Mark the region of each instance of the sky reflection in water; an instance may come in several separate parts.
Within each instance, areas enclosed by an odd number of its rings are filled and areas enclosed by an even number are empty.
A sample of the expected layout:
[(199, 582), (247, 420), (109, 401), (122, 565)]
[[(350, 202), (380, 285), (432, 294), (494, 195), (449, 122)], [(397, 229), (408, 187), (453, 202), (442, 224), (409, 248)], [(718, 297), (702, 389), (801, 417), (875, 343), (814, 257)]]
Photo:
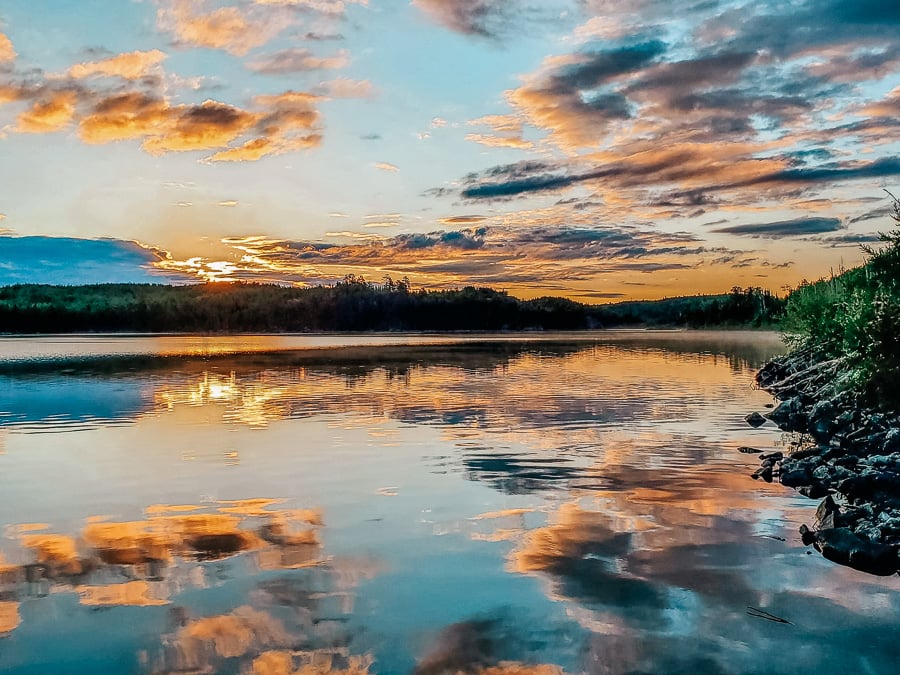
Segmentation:
[[(828, 672), (891, 672), (900, 652), (891, 635), (900, 617), (897, 578), (873, 578), (807, 554), (795, 534), (800, 523), (811, 520), (815, 504), (782, 488), (748, 479), (754, 460), (735, 451), (739, 445), (771, 447), (782, 440), (772, 428), (749, 429), (741, 417), (767, 402), (766, 394), (750, 389), (752, 370), (779, 346), (766, 335), (645, 335), (550, 341), (490, 342), (297, 354), (77, 363), (58, 368), (5, 367), (0, 377), (0, 485), (4, 537), (0, 545), (0, 672), (444, 673), (796, 672), (798, 664)], [(790, 620), (784, 625), (749, 615), (748, 606)]]

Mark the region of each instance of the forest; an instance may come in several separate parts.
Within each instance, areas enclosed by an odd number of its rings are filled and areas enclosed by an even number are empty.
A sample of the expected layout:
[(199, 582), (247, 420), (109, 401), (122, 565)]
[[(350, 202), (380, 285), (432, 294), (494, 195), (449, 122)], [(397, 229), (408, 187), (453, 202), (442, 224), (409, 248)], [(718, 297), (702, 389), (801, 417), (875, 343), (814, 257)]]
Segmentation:
[(139, 332), (237, 333), (246, 332), (573, 330), (624, 327), (771, 327), (777, 324), (786, 301), (760, 288), (734, 288), (728, 293), (598, 305), (583, 304), (558, 296), (521, 300), (502, 290), (471, 286), (449, 290), (412, 289), (408, 280), (373, 283), (353, 274), (334, 284), (303, 288), (253, 283), (212, 283), (180, 286), (148, 284), (108, 284), (73, 286), (28, 284), (0, 287), (0, 333)]

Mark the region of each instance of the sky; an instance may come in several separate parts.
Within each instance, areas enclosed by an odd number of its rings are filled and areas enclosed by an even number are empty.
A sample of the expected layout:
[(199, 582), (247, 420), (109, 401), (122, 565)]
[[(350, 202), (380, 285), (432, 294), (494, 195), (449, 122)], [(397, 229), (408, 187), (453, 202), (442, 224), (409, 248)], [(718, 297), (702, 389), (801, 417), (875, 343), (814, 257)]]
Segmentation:
[(524, 297), (563, 295), (586, 303), (726, 291), (737, 284), (779, 290), (862, 262), (861, 246), (891, 227), (889, 192), (900, 193), (900, 4), (873, 0), (740, 1), (690, 0), (5, 0), (0, 5), (0, 284), (246, 280), (304, 285), (331, 283), (351, 273), (371, 281), (408, 276), (415, 289), (488, 285)]

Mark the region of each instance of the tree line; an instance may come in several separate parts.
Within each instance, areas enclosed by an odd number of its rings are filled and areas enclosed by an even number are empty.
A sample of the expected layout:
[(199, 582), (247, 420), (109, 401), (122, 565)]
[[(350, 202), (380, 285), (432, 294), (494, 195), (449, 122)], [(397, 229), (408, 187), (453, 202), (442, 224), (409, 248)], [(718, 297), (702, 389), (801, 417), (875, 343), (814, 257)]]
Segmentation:
[(591, 305), (551, 296), (523, 300), (492, 288), (470, 286), (448, 290), (413, 289), (407, 279), (395, 281), (387, 276), (381, 284), (350, 274), (338, 283), (304, 288), (241, 282), (176, 286), (157, 284), (108, 284), (73, 286), (26, 284), (0, 287), (0, 333), (124, 332), (190, 332), (213, 333), (242, 332), (576, 330), (630, 326), (655, 327), (765, 327), (777, 324), (785, 301), (760, 288), (734, 288), (727, 294), (670, 298), (662, 300)]

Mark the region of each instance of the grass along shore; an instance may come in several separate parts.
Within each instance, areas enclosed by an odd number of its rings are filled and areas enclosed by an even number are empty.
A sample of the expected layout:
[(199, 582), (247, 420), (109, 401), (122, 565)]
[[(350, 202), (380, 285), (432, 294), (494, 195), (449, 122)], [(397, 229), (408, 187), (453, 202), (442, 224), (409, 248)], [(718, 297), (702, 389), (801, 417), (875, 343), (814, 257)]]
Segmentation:
[(796, 433), (788, 452), (761, 453), (761, 465), (752, 477), (769, 481), (775, 479), (813, 499), (821, 499), (813, 526), (801, 527), (802, 538), (830, 560), (875, 574), (885, 575), (900, 572), (900, 201), (894, 198), (891, 213), (895, 229), (882, 235), (883, 247), (866, 249), (867, 263), (826, 280), (803, 285), (788, 295), (783, 326), (792, 349), (788, 354), (767, 364), (757, 375), (757, 384), (781, 402), (765, 417), (756, 412), (747, 418), (755, 427), (769, 419), (783, 430)]

